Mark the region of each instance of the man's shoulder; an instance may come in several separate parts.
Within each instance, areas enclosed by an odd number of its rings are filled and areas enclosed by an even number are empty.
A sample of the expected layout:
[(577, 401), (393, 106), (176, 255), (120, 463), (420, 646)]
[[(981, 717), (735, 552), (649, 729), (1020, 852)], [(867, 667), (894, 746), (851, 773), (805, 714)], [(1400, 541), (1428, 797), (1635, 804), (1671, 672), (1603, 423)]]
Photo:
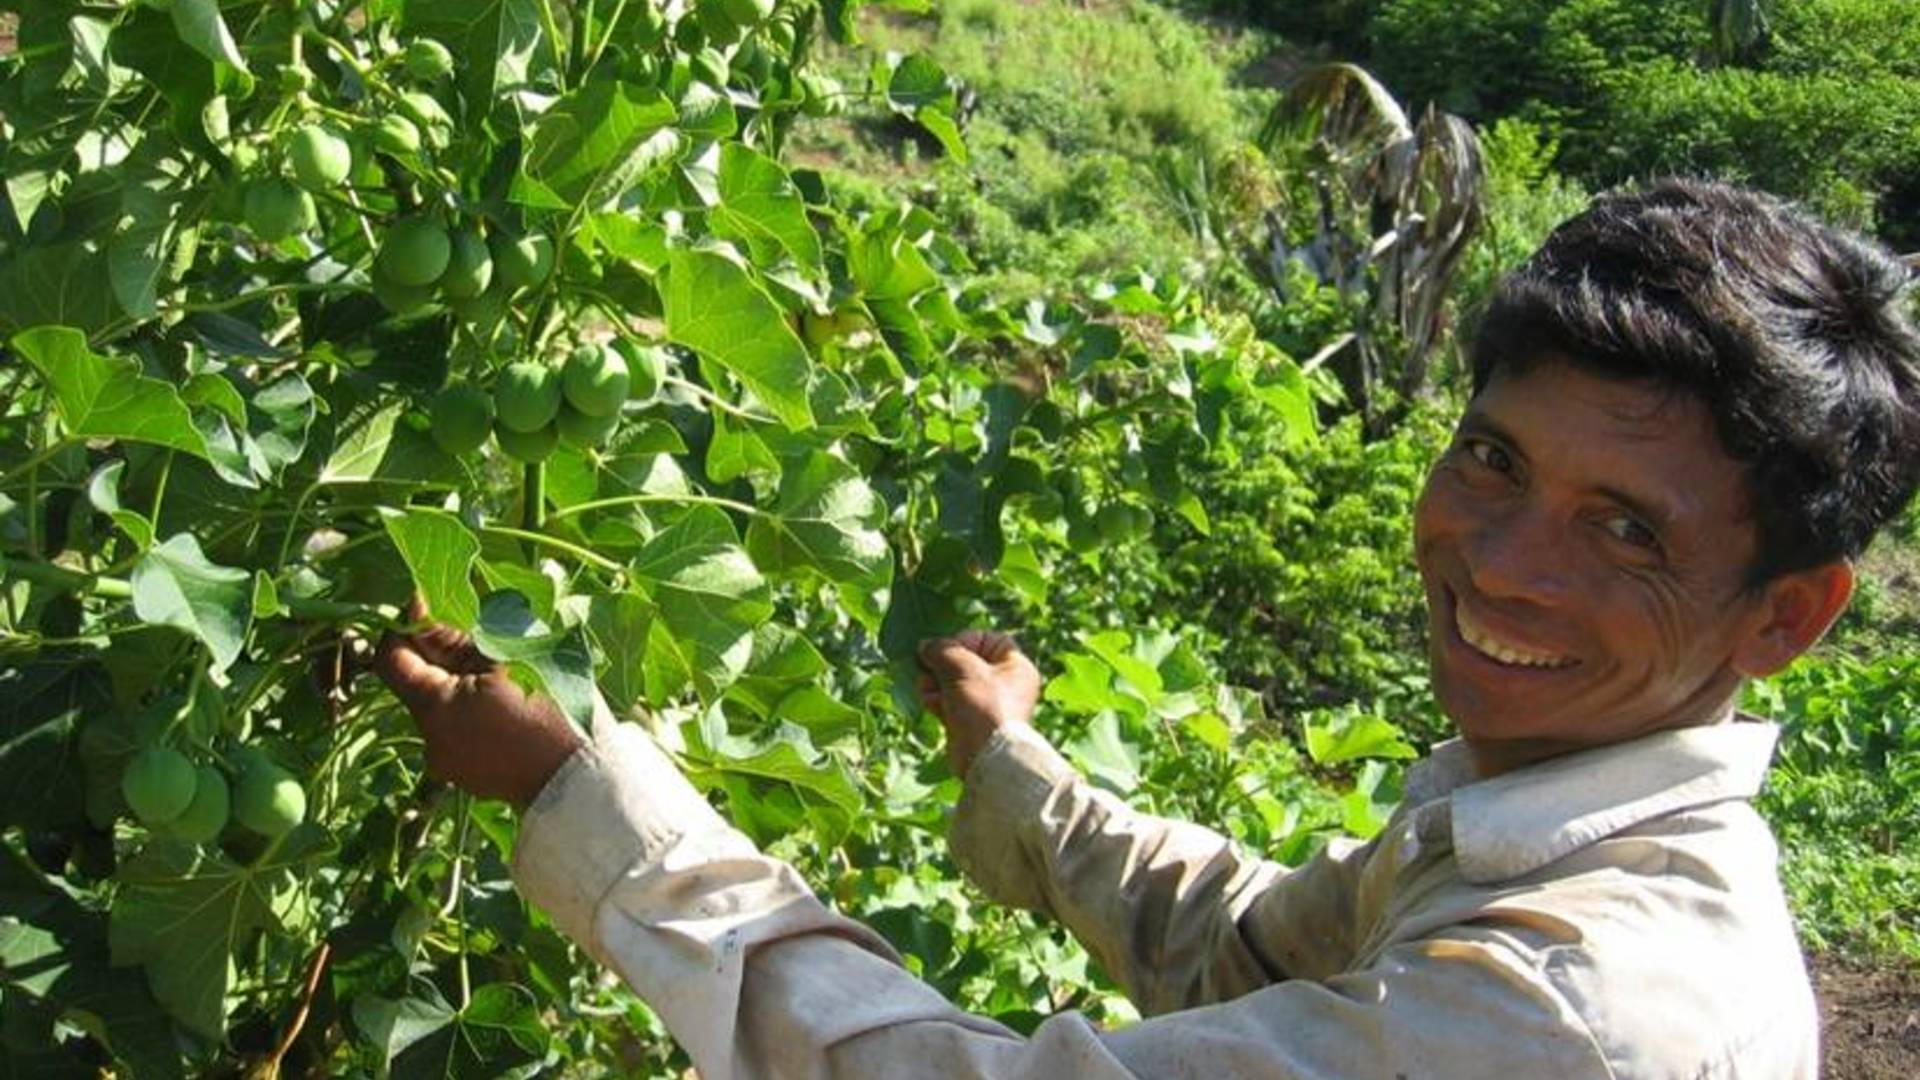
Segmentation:
[(1535, 875), (1542, 908), (1566, 919), (1566, 932), (1540, 950), (1541, 971), (1579, 1012), (1622, 1075), (1809, 1075), (1817, 1044), (1817, 1007), (1778, 876), (1776, 847), (1766, 823), (1745, 799), (1725, 799), (1651, 817), (1585, 847)]

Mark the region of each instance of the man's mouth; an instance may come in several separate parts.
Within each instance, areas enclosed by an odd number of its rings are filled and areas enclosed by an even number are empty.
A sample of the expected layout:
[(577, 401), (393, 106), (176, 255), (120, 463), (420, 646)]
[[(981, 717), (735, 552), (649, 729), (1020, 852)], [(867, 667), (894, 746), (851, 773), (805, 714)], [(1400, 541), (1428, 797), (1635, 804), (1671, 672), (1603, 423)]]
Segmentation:
[(1571, 666), (1577, 662), (1574, 658), (1552, 653), (1541, 652), (1501, 638), (1492, 630), (1474, 619), (1456, 596), (1454, 600), (1455, 627), (1461, 638), (1470, 648), (1496, 663), (1508, 666), (1542, 669), (1557, 669)]

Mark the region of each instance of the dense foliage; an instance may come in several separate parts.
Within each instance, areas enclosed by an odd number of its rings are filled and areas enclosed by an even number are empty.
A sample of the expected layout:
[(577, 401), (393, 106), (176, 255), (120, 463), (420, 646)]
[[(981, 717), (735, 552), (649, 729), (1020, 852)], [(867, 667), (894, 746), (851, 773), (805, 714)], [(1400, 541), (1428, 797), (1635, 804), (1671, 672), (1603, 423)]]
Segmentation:
[(1304, 4), (1248, 5), (1236, 0), (1199, 0), (1196, 7), (1236, 11), (1302, 42), (1323, 42), (1375, 69), (1398, 92), (1417, 105), (1430, 100), (1481, 123), (1510, 116), (1539, 125), (1560, 146), (1560, 167), (1595, 188), (1672, 173), (1712, 175), (1803, 199), (1837, 220), (1876, 230), (1896, 244), (1920, 247), (1920, 148), (1910, 134), (1920, 123), (1920, 4), (1910, 0), (1729, 0), (1725, 2), (1644, 3), (1637, 0), (1322, 0)]

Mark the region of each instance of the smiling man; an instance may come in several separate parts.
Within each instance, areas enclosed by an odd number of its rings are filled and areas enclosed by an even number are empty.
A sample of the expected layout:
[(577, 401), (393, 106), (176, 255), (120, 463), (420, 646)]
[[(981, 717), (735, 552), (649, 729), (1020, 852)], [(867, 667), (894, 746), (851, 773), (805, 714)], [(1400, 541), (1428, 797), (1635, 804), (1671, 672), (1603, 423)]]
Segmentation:
[(515, 870), (523, 891), (654, 1006), (705, 1076), (1470, 1078), (1491, 1077), (1814, 1077), (1817, 1021), (1765, 825), (1750, 806), (1772, 752), (1776, 729), (1734, 711), (1744, 680), (1776, 671), (1815, 644), (1849, 600), (1852, 561), (1920, 485), (1920, 344), (1907, 313), (1906, 272), (1885, 253), (1760, 196), (1712, 184), (1672, 183), (1598, 202), (1499, 287), (1472, 345), (1474, 395), (1417, 508), (1415, 554), (1428, 601), (1434, 693), (1462, 734), (1409, 771), (1402, 806), (1373, 842), (1335, 844), (1297, 870), (1260, 859), (1201, 827), (1141, 815), (1087, 785), (1029, 725), (1041, 679), (1007, 636), (976, 632), (926, 644), (923, 699), (947, 726), (949, 759), (967, 784), (951, 837), (956, 859), (990, 895), (1064, 921), (1151, 1019), (1110, 1032), (1071, 1012), (1051, 1017), (1028, 1038), (958, 1010), (902, 969), (876, 934), (824, 908), (794, 873), (727, 826), (637, 729), (603, 718), (590, 745), (443, 629), (385, 643), (380, 670), (420, 720), (434, 770), (478, 792), (527, 804)]

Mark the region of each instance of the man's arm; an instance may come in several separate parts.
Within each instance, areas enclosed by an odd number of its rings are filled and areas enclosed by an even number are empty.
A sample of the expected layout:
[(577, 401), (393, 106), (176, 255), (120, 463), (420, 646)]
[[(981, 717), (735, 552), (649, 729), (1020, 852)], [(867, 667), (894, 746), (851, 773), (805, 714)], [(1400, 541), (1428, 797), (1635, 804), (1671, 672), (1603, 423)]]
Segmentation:
[(1035, 1077), (1095, 1080), (1199, 1075), (1289, 1080), (1554, 1076), (1568, 1080), (1609, 1075), (1585, 1028), (1531, 961), (1490, 930), (1469, 930), (1392, 949), (1371, 969), (1319, 983), (1296, 980), (1271, 985), (1221, 1005), (1169, 1014), (1120, 1031), (1102, 1031), (1076, 1012), (1052, 1017), (1029, 1038), (960, 1010), (905, 970), (874, 932), (825, 908), (788, 865), (764, 856), (713, 812), (639, 728), (613, 724), (565, 765), (525, 816), (514, 875), (523, 892), (652, 1006), (707, 1080), (755, 1077), (844, 1077), (865, 1080), (923, 1077)]
[(874, 932), (825, 908), (789, 866), (763, 855), (720, 818), (643, 732), (600, 711), (592, 741), (580, 740), (550, 703), (529, 699), (457, 634), (436, 630), (383, 643), (378, 668), (416, 717), (427, 742), (429, 771), (480, 794), (526, 803), (514, 874), (527, 898), (547, 909), (559, 927), (619, 974), (656, 1010), (708, 1080), (742, 1077), (1133, 1077), (1191, 1075), (1299, 1078), (1475, 1077), (1494, 1074), (1600, 1077), (1607, 1071), (1585, 1030), (1539, 971), (1491, 929), (1456, 928), (1449, 937), (1399, 945), (1371, 969), (1316, 984), (1294, 979), (1210, 1008), (1161, 1017), (1119, 1032), (1102, 1032), (1075, 1012), (1053, 1017), (1029, 1039), (959, 1010), (897, 964), (889, 947)]
[(1086, 783), (1029, 724), (1040, 686), (1037, 671), (1005, 635), (976, 632), (927, 643), (922, 699), (947, 727), (950, 759), (967, 784), (950, 832), (951, 851), (968, 876), (999, 901), (1050, 915), (1068, 927), (1145, 1013), (1157, 1013), (1225, 1001), (1288, 977), (1325, 978), (1345, 969), (1352, 957), (1356, 878), (1365, 852), (1339, 842), (1298, 870), (1248, 856), (1226, 837), (1196, 825), (1139, 813)]

